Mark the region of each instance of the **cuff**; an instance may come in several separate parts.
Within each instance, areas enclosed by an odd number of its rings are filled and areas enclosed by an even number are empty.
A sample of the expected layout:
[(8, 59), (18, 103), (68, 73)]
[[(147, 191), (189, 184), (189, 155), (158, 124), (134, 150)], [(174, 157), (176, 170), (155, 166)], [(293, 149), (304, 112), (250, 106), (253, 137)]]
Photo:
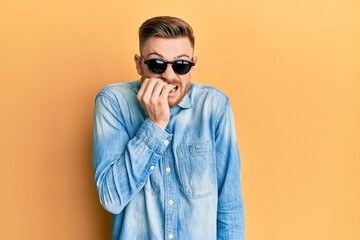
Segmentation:
[(172, 134), (167, 132), (167, 131), (162, 129), (149, 119), (147, 118), (139, 129), (136, 136), (144, 141), (149, 148), (160, 154), (163, 154), (172, 139)]

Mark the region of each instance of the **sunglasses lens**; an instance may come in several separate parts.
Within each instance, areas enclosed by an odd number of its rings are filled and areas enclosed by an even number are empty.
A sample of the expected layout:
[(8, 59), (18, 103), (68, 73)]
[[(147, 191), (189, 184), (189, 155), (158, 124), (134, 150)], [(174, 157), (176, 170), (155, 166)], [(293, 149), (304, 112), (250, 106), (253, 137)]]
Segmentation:
[(180, 75), (183, 75), (188, 73), (193, 65), (191, 62), (183, 60), (178, 60), (180, 61), (175, 61), (172, 65), (174, 72)]
[(161, 74), (161, 73), (165, 72), (167, 65), (167, 63), (163, 61), (156, 59), (150, 59), (152, 60), (147, 60), (146, 63), (147, 64), (150, 71), (157, 74)]

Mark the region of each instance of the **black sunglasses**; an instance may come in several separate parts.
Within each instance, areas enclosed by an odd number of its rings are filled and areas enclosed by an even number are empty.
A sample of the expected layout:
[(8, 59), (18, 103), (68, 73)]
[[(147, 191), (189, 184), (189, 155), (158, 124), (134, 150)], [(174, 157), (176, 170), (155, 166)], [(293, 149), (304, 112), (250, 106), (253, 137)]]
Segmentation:
[(191, 67), (195, 65), (193, 62), (185, 60), (178, 60), (171, 62), (167, 62), (160, 59), (153, 59), (145, 60), (144, 58), (144, 62), (148, 67), (151, 72), (155, 74), (161, 74), (165, 72), (167, 68), (168, 64), (171, 64), (174, 72), (179, 75), (184, 75), (188, 73), (190, 71)]

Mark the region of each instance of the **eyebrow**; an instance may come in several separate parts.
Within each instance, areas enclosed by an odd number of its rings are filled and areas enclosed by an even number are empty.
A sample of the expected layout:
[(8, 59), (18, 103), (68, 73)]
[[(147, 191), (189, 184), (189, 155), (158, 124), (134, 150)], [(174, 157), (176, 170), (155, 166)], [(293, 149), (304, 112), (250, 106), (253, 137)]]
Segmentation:
[[(147, 57), (150, 57), (151, 55), (155, 55), (161, 58), (164, 58), (164, 56), (156, 52), (152, 52), (148, 54), (147, 53)], [(190, 59), (190, 58), (191, 57), (186, 54), (182, 54), (178, 56), (175, 58), (186, 57)]]

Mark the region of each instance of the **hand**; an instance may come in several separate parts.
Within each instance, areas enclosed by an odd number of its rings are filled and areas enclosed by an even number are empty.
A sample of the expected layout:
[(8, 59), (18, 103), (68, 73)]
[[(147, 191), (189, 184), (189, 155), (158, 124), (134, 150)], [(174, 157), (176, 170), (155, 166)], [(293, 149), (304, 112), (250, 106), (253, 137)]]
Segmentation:
[(168, 97), (169, 93), (174, 87), (174, 86), (166, 83), (162, 80), (157, 78), (145, 78), (143, 81), (139, 91), (137, 95), (137, 98), (143, 108), (147, 114), (148, 118), (151, 120), (161, 128), (162, 128), (164, 131), (170, 119), (170, 109), (168, 103)]

